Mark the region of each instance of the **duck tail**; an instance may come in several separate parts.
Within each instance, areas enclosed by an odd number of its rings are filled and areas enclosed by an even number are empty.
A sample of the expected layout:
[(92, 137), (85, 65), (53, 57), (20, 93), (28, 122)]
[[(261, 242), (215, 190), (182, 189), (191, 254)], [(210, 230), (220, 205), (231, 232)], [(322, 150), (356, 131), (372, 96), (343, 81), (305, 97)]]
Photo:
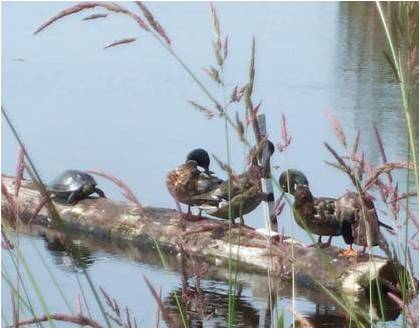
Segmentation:
[(379, 224), (379, 226), (383, 227), (389, 230), (394, 231), (394, 229), (390, 226), (378, 220)]

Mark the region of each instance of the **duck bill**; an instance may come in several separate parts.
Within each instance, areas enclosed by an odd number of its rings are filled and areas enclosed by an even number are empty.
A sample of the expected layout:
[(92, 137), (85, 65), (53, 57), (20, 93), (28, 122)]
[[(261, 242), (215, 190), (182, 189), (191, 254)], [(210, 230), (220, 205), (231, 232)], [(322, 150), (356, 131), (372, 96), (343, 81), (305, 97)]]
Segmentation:
[(210, 167), (202, 167), (204, 168), (204, 172), (209, 175), (213, 175), (215, 173), (208, 168)]

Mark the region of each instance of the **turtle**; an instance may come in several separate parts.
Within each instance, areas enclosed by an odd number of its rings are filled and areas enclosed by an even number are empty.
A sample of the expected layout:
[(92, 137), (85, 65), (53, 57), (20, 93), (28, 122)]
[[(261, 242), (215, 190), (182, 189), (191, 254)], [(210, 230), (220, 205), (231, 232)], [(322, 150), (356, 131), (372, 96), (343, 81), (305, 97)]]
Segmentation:
[(66, 170), (47, 185), (47, 191), (53, 194), (53, 198), (59, 200), (64, 201), (69, 204), (76, 204), (80, 200), (87, 198), (90, 194), (97, 193), (101, 197), (105, 197), (104, 192), (100, 189), (96, 187), (97, 183), (94, 178), (90, 175), (84, 172), (77, 170)]

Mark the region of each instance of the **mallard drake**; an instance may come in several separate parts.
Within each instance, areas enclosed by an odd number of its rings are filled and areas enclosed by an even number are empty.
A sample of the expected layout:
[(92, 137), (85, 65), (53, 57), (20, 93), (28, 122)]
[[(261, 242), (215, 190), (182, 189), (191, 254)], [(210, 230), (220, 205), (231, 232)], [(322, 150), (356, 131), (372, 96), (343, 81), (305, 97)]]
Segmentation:
[(356, 192), (347, 192), (336, 200), (336, 215), (341, 225), (342, 235), (344, 240), (350, 247), (340, 255), (346, 256), (354, 256), (358, 254), (352, 247), (353, 243), (364, 247), (363, 248), (362, 253), (364, 253), (368, 245), (375, 246), (381, 244), (382, 239), (379, 228), (382, 226), (390, 230), (394, 230), (390, 226), (380, 222), (372, 199), (364, 194), (361, 198)]
[[(331, 243), (332, 237), (341, 235), (341, 226), (335, 214), (335, 203), (336, 199), (327, 197), (313, 197), (313, 196), (310, 190), (308, 181), (305, 175), (300, 171), (293, 169), (289, 169), (281, 174), (279, 180), (280, 185), (284, 192), (282, 193), (289, 193), (293, 195), (295, 200), (293, 205), (295, 221), (299, 226), (308, 231), (319, 236), (318, 241), (318, 245), (328, 247)], [(330, 236), (326, 244), (322, 244), (322, 236)]]
[[(233, 176), (221, 184), (211, 191), (202, 195), (195, 196), (194, 199), (201, 203), (200, 208), (210, 215), (218, 218), (227, 219), (231, 218), (234, 223), (234, 218), (240, 218), (241, 224), (244, 224), (243, 215), (251, 212), (263, 201), (270, 201), (274, 196), (262, 192), (261, 183), (261, 166), (258, 165), (257, 159), (260, 153), (254, 147), (249, 154), (250, 163), (246, 171), (237, 176)], [(274, 146), (269, 140), (269, 150), (271, 154), (274, 152)], [(229, 189), (231, 190), (230, 195), (230, 208), (229, 205)]]
[[(188, 205), (188, 214), (191, 214), (191, 206), (195, 206), (200, 204), (198, 200), (193, 200), (193, 197), (210, 191), (214, 189), (224, 181), (213, 175), (213, 174), (209, 169), (210, 159), (207, 151), (200, 149), (195, 149), (188, 154), (187, 157), (186, 162), (168, 173), (166, 179), (167, 188), (176, 201), (183, 203)], [(204, 168), (204, 171), (199, 171), (198, 167)]]

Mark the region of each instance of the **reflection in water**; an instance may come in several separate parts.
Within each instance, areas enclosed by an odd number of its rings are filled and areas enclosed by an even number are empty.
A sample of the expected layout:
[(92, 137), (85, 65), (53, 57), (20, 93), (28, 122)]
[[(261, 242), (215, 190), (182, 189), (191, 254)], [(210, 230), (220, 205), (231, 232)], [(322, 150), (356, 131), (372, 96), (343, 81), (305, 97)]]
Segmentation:
[(354, 4), (347, 2), (339, 3), (340, 16), (345, 17), (337, 26), (339, 38), (337, 39), (336, 56), (336, 68), (338, 72), (334, 75), (338, 87), (333, 96), (336, 100), (335, 107), (347, 125), (351, 124), (349, 131), (361, 130), (362, 134), (363, 145), (372, 163), (380, 163), (380, 153), (375, 141), (375, 136), (372, 127), (372, 120), (376, 123), (381, 132), (387, 131), (385, 143), (386, 149), (395, 149), (401, 158), (405, 158), (407, 147), (405, 119), (402, 113), (402, 106), (399, 87), (394, 81), (394, 76), (383, 54), (383, 50), (386, 49), (386, 40), (373, 3)]
[[(330, 304), (316, 304), (314, 313), (305, 312), (305, 315), (298, 318), (295, 322), (295, 327), (335, 328), (354, 327), (356, 326), (355, 321), (351, 319), (345, 311), (336, 305)], [(391, 301), (387, 298), (383, 298), (382, 307), (378, 299), (373, 299), (373, 314), (377, 321), (382, 320), (381, 311), (381, 306), (384, 313), (383, 318), (384, 321), (389, 321), (397, 319), (401, 312), (395, 308)], [(369, 303), (366, 299), (363, 308), (358, 309), (365, 312), (363, 314), (360, 312), (357, 319), (363, 326), (370, 327), (370, 320), (364, 316), (369, 309)]]
[[(187, 296), (183, 300), (182, 304), (186, 312), (186, 317), (189, 327), (215, 327), (219, 328), (228, 327), (228, 309), (229, 299), (227, 291), (225, 292), (212, 291), (208, 289), (200, 289), (198, 294), (195, 288), (188, 287)], [(233, 322), (236, 327), (258, 327), (259, 323), (259, 313), (250, 299), (241, 296), (241, 292), (239, 292), (234, 299), (235, 311)], [(164, 301), (165, 306), (174, 314), (179, 314), (176, 302), (175, 295), (180, 296), (185, 296), (181, 288), (171, 292), (169, 296)]]
[[(380, 150), (377, 144), (374, 130), (372, 124), (376, 124), (382, 136), (385, 149), (390, 161), (398, 159), (406, 160), (409, 152), (407, 140), (408, 136), (405, 117), (403, 111), (400, 87), (383, 53), (387, 49), (387, 41), (374, 3), (339, 2), (340, 19), (337, 25), (337, 39), (335, 68), (337, 72), (334, 76), (336, 84), (332, 97), (335, 101), (334, 108), (344, 124), (347, 133), (354, 133), (358, 128), (361, 132), (362, 147), (368, 160), (374, 164), (382, 163)], [(418, 144), (418, 93), (414, 94), (412, 106), (416, 140)], [(402, 170), (394, 174), (404, 182), (406, 181), (406, 175)], [(415, 177), (411, 173), (409, 185), (411, 190), (415, 190)], [(412, 206), (416, 207), (417, 203), (412, 199)]]
[[(165, 170), (173, 165), (183, 145), (191, 144), (191, 134), (198, 137), (192, 142), (205, 144), (217, 154), (224, 154), (225, 150), (217, 136), (223, 136), (216, 123), (209, 124), (186, 107), (185, 99), (198, 96), (197, 91), (171, 63), (159, 47), (149, 46), (147, 37), (139, 49), (128, 47), (105, 53), (100, 50), (104, 35), (124, 35), (127, 27), (123, 19), (116, 25), (74, 25), (68, 22), (36, 38), (29, 32), (51, 13), (64, 9), (62, 4), (35, 5), (28, 11), (28, 5), (5, 4), (3, 8), (5, 53), (2, 57), (3, 78), (2, 91), (18, 125), (44, 174), (59, 171), (64, 166), (109, 168), (137, 186), (135, 192), (149, 204), (165, 203), (167, 195), (163, 177)], [(321, 144), (322, 124), (314, 120), (323, 116), (321, 110), (308, 120), (301, 114), (304, 108), (322, 109), (331, 103), (349, 134), (358, 128), (362, 131), (362, 145), (372, 163), (380, 163), (380, 157), (371, 125), (373, 119), (378, 125), (391, 160), (405, 158), (407, 151), (405, 122), (402, 114), (400, 92), (382, 52), (387, 46), (373, 3), (341, 2), (337, 3), (299, 4), (220, 4), (220, 13), (225, 16), (226, 32), (235, 37), (231, 53), (239, 61), (228, 63), (233, 78), (246, 71), (248, 58), (242, 61), (252, 35), (256, 35), (258, 42), (258, 80), (266, 76), (269, 83), (257, 84), (264, 99), (270, 132), (278, 132), (277, 113), (283, 110), (288, 118), (298, 117), (300, 130), (296, 130), (296, 135), (314, 132), (299, 147), (299, 151), (290, 160), (304, 165), (305, 157), (315, 143)], [(82, 263), (75, 262), (75, 256), (68, 256), (55, 237), (43, 237), (48, 251), (60, 269), (70, 272), (84, 265), (95, 267), (100, 264), (95, 255), (98, 251), (118, 255), (98, 277), (120, 293), (129, 283), (122, 285), (113, 278), (112, 268), (131, 261), (150, 265), (163, 273), (161, 262), (154, 249), (139, 249), (117, 241), (89, 240), (80, 244)], [(162, 4), (155, 12), (176, 35), (176, 45), (187, 52), (193, 44), (197, 51), (188, 61), (198, 70), (206, 61), (208, 41), (205, 36), (209, 31), (206, 13), (199, 4), (169, 6)], [(243, 290), (237, 301), (239, 317), (235, 320), (254, 326), (269, 326), (270, 309), (259, 304), (267, 305), (266, 277), (240, 272), (239, 277)], [(210, 264), (200, 284), (203, 294), (208, 301), (210, 317), (203, 325), (213, 322), (218, 326), (227, 326), (227, 275), (224, 270)], [(348, 320), (334, 303), (322, 294), (302, 288), (296, 290), (296, 298), (309, 302), (297, 310), (311, 322), (320, 325), (348, 326)], [(4, 128), (2, 146), (2, 171), (14, 172), (16, 147), (8, 131)], [(293, 293), (289, 284), (276, 282), (277, 307), (286, 311)], [(154, 165), (149, 161), (120, 161), (134, 153), (148, 154)], [(168, 267), (181, 274), (179, 258), (167, 255)], [(314, 173), (325, 175), (321, 158), (309, 163)], [(207, 286), (212, 279), (223, 283), (223, 290)], [(180, 284), (164, 297), (168, 308), (172, 303), (171, 297)], [(130, 290), (132, 305), (140, 302)], [(68, 291), (76, 291), (78, 287), (69, 282)], [(5, 304), (4, 313), (12, 315), (12, 309)], [(74, 126), (82, 129), (85, 134), (75, 134)], [(250, 24), (237, 24), (237, 16)], [(24, 63), (8, 60), (25, 57)], [(367, 302), (359, 302), (360, 308), (366, 310)], [(87, 32), (83, 39), (78, 38), (81, 31)], [(87, 44), (75, 46), (70, 40)], [(296, 94), (289, 86), (299, 86)], [(120, 192), (112, 190), (114, 196), (119, 198)], [(177, 7), (181, 16), (173, 15)], [(330, 182), (332, 190), (336, 187), (335, 182)], [(158, 97), (163, 90), (166, 97)], [(41, 267), (33, 267), (35, 273)]]
[(78, 250), (69, 250), (65, 246), (60, 234), (49, 234), (41, 233), (40, 237), (44, 240), (46, 248), (51, 255), (54, 261), (54, 263), (62, 269), (72, 272), (78, 269), (86, 268), (94, 263), (95, 258), (89, 248), (82, 246), (78, 246), (74, 249)]
[(305, 316), (299, 318), (295, 320), (295, 327), (301, 328), (305, 327), (328, 328), (337, 328), (350, 327), (349, 319), (346, 316), (337, 314), (336, 308), (329, 308), (329, 307), (317, 304), (315, 308), (315, 313), (309, 314)]
[[(229, 288), (224, 284), (222, 288), (214, 286), (214, 281), (221, 282), (226, 282), (228, 275), (225, 268), (220, 268), (206, 261), (193, 259), (184, 251), (177, 255), (164, 253), (167, 268), (180, 274), (180, 280), (177, 287), (161, 298), (164, 306), (162, 318), (168, 326), (183, 327), (183, 321), (180, 315), (176, 295), (184, 312), (185, 320), (190, 327), (227, 327), (229, 322), (228, 316), (229, 300)], [(93, 264), (96, 258), (95, 254), (103, 252), (133, 261), (158, 267), (163, 270), (161, 259), (155, 248), (148, 244), (139, 247), (124, 241), (116, 241), (109, 239), (101, 239), (87, 234), (79, 233), (74, 238), (73, 243), (77, 244), (78, 251), (69, 256), (60, 239), (60, 235), (53, 231), (38, 227), (33, 227), (32, 231), (26, 233), (39, 235), (45, 242), (46, 248), (60, 268), (66, 271), (73, 271), (74, 267), (87, 266)], [(290, 282), (283, 282), (274, 279), (272, 283), (273, 292), (270, 304), (268, 296), (267, 279), (264, 275), (251, 273), (239, 272), (234, 303), (235, 310), (233, 322), (237, 327), (270, 327), (276, 324), (273, 319), (277, 309), (282, 308), (281, 300), (292, 298), (293, 292)], [(296, 327), (310, 322), (314, 327), (348, 327), (350, 319), (345, 311), (327, 295), (298, 285), (294, 292), (295, 296), (312, 302), (314, 306), (313, 312), (304, 309), (302, 319), (296, 323)], [(396, 319), (400, 313), (392, 304), (385, 301), (384, 305), (384, 319), (387, 321)], [(361, 299), (353, 305), (355, 312), (361, 316), (369, 308), (369, 300)], [(381, 320), (379, 302), (373, 302), (373, 313), (375, 321)], [(76, 260), (78, 252), (81, 256), (82, 262)], [(258, 301), (259, 307), (255, 304), (254, 300)]]

